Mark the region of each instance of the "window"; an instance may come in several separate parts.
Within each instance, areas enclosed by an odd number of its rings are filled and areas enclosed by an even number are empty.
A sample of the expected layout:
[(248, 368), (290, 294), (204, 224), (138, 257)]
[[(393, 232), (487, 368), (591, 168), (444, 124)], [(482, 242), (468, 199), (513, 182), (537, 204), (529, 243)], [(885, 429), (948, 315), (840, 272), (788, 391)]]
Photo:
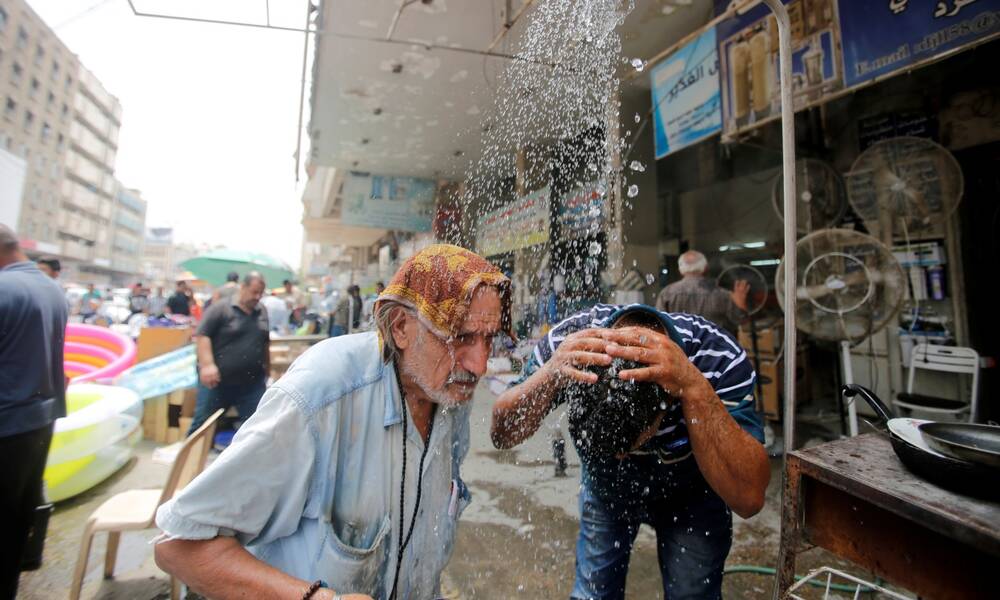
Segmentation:
[(73, 80), (72, 76), (68, 75), (67, 75), (65, 79), (65, 88), (68, 89), (73, 85)]
[(20, 82), (23, 76), (23, 69), (18, 62), (14, 62), (12, 66), (11, 82), (15, 87), (20, 85)]
[(41, 130), (41, 139), (42, 143), (48, 143), (51, 136), (51, 127), (47, 122), (43, 122)]
[(58, 151), (61, 152), (65, 150), (65, 136), (60, 132), (57, 136), (57, 144), (56, 146)]
[(0, 6), (0, 32), (5, 31), (8, 19), (8, 14), (4, 8)]
[(47, 96), (46, 108), (51, 111), (55, 104), (55, 97), (54, 92), (50, 91)]
[(64, 120), (68, 117), (69, 109), (67, 104), (63, 102), (61, 110), (61, 119)]
[(60, 66), (57, 60), (54, 58), (52, 61), (52, 67), (50, 73), (50, 78), (52, 81), (56, 81), (58, 77), (60, 69)]
[(43, 47), (39, 44), (36, 48), (34, 59), (34, 63), (36, 66), (40, 66), (44, 60), (45, 55), (45, 51)]
[(36, 78), (32, 77), (29, 90), (29, 95), (31, 98), (35, 98), (40, 89), (40, 82)]
[(23, 26), (19, 26), (18, 29), (17, 39), (15, 45), (16, 49), (20, 50), (27, 46), (28, 42), (28, 33)]
[(25, 111), (24, 126), (24, 130), (26, 133), (30, 132), (33, 126), (34, 122), (34, 114), (29, 110)]
[(17, 108), (17, 104), (11, 97), (7, 97), (6, 101), (6, 105), (4, 111), (4, 117), (9, 120), (13, 120)]

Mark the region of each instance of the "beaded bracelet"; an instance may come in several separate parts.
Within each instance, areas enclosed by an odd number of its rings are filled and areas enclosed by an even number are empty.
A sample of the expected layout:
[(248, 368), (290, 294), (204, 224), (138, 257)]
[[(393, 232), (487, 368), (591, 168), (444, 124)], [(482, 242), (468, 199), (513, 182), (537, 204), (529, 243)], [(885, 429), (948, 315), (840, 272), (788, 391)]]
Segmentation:
[(301, 600), (309, 600), (318, 590), (322, 588), (326, 588), (328, 586), (321, 580), (315, 580), (310, 586), (304, 593)]

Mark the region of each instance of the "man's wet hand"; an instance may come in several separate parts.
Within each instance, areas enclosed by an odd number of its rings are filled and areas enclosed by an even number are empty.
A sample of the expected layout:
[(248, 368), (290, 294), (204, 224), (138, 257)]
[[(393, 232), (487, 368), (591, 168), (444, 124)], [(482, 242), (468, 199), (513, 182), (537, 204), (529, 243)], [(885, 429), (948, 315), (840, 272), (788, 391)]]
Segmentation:
[(608, 342), (600, 336), (600, 330), (594, 329), (585, 329), (568, 335), (558, 347), (552, 357), (546, 362), (544, 367), (562, 383), (569, 380), (591, 384), (598, 382), (598, 375), (584, 369), (590, 366), (600, 366), (605, 367), (611, 365), (612, 357), (605, 352)]
[(618, 375), (621, 380), (656, 383), (673, 396), (683, 397), (684, 389), (704, 380), (703, 376), (692, 364), (682, 349), (667, 336), (651, 329), (642, 327), (625, 327), (617, 329), (600, 330), (600, 335), (607, 343), (605, 352), (613, 357), (629, 360), (647, 365), (642, 368), (622, 370)]

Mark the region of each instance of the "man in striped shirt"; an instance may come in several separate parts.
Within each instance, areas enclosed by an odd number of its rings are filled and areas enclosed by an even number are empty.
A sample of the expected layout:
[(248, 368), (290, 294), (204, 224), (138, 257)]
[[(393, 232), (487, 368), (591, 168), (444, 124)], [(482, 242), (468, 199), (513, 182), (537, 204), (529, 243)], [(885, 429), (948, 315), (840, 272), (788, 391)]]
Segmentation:
[(624, 456), (584, 456), (580, 500), (581, 522), (572, 599), (623, 599), (630, 552), (640, 524), (648, 523), (655, 529), (665, 598), (720, 598), (723, 567), (731, 545), (731, 510), (746, 519), (761, 510), (770, 474), (760, 419), (754, 411), (754, 372), (746, 353), (725, 331), (699, 316), (661, 312), (644, 305), (598, 305), (559, 322), (536, 346), (520, 380), (499, 397), (493, 409), (492, 438), (497, 448), (509, 448), (532, 436), (549, 410), (565, 401), (565, 389), (572, 384), (595, 384), (599, 377), (587, 368), (609, 366), (615, 357), (645, 365), (618, 373), (620, 379), (659, 384), (673, 399)]

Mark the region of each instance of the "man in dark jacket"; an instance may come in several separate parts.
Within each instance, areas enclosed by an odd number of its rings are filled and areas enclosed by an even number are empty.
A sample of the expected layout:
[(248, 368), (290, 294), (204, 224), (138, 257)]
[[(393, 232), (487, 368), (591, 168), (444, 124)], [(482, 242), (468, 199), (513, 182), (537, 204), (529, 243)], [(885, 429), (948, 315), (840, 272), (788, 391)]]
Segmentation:
[(27, 538), (35, 509), (42, 503), (42, 479), (55, 419), (66, 415), (63, 348), (67, 318), (67, 305), (60, 287), (25, 256), (13, 231), (0, 224), (0, 455), (6, 459), (0, 462), (0, 544), (0, 599), (15, 598)]

